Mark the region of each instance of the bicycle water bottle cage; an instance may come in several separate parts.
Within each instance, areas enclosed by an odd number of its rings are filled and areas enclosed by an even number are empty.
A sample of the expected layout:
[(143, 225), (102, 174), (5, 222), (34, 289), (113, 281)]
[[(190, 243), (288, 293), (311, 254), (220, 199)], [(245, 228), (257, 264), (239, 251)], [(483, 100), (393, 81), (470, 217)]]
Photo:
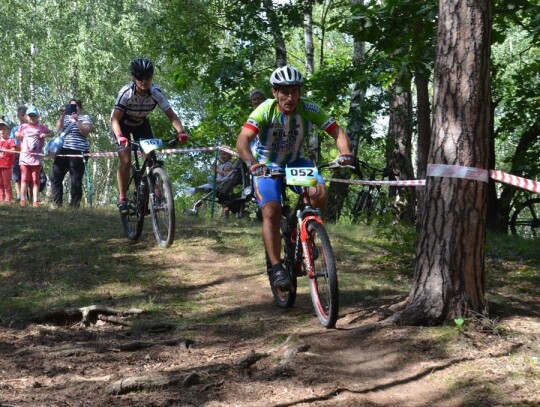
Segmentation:
[(285, 173), (286, 175), (286, 181), (287, 185), (292, 186), (304, 186), (308, 187), (313, 186), (317, 186), (318, 180), (318, 170), (316, 167), (312, 167), (302, 168), (298, 167), (292, 168), (286, 167)]
[(146, 154), (150, 153), (152, 151), (161, 149), (163, 146), (163, 141), (160, 139), (142, 139), (139, 141), (142, 151)]

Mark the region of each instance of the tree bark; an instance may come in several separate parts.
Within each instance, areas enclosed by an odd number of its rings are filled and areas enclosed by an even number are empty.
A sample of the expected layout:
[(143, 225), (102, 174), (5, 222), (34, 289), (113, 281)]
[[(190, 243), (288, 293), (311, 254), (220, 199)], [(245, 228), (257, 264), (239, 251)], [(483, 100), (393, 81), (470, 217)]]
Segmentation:
[[(413, 283), (407, 307), (395, 318), (406, 324), (436, 325), (451, 319), (467, 315), (468, 311), (487, 313), (487, 303), (485, 297), (485, 274), (484, 255), (486, 212), (487, 183), (481, 181), (444, 177), (428, 177), (426, 185), (426, 198), (421, 231), (417, 245), (417, 258)], [(439, 164), (450, 164), (488, 169), (489, 161), (489, 129), (491, 117), (490, 102), (490, 56), (492, 5), (490, 0), (469, 0), (457, 2), (450, 0), (440, 0), (434, 90), (433, 123), (429, 162)]]
[[(386, 142), (386, 159), (388, 168), (392, 170), (396, 176), (398, 180), (403, 180), (414, 179), (414, 172), (412, 164), (412, 99), (410, 85), (410, 81), (400, 76), (396, 80), (391, 89), (390, 111), (388, 132)], [(389, 198), (407, 202), (406, 207), (402, 214), (403, 218), (413, 224), (415, 220), (415, 191), (411, 188), (407, 190), (399, 187), (391, 187), (389, 190)]]
[(306, 66), (306, 75), (309, 76), (314, 73), (314, 55), (313, 32), (313, 20), (312, 16), (313, 6), (314, 0), (306, 0), (304, 7), (304, 42), (305, 46)]
[[(417, 166), (417, 179), (426, 179), (427, 164), (431, 134), (431, 113), (428, 88), (429, 79), (425, 74), (416, 72), (415, 77), (415, 82), (417, 97), (417, 119), (418, 125), (417, 158), (416, 162)], [(421, 219), (423, 215), (425, 191), (424, 187), (416, 189), (417, 213), (417, 219)], [(417, 226), (419, 230), (420, 222), (417, 222)]]
[(281, 29), (279, 19), (274, 9), (273, 2), (272, 0), (262, 0), (263, 7), (265, 11), (272, 33), (274, 40), (274, 45), (276, 56), (276, 66), (279, 67), (287, 65), (287, 55), (286, 46), (283, 35)]

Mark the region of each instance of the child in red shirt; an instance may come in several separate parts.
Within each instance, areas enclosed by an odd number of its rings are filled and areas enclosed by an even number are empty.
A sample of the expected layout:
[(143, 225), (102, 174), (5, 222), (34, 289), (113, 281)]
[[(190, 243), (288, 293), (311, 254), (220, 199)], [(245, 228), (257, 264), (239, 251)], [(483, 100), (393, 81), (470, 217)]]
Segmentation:
[(39, 179), (43, 158), (42, 153), (44, 142), (44, 138), (53, 136), (54, 132), (47, 127), (39, 122), (39, 112), (36, 107), (32, 106), (27, 109), (27, 123), (22, 124), (15, 136), (21, 141), (21, 151), (19, 163), (21, 171), (21, 199), (20, 204), (22, 207), (26, 206), (26, 200), (22, 198), (25, 197), (30, 183), (32, 184), (33, 200), (33, 206), (38, 208), (39, 204), (38, 198), (39, 194)]
[(16, 145), (15, 140), (9, 137), (10, 129), (7, 123), (0, 119), (0, 204), (6, 203), (10, 203), (12, 199), (11, 174), (14, 158), (14, 154), (7, 151), (8, 150), (16, 151)]

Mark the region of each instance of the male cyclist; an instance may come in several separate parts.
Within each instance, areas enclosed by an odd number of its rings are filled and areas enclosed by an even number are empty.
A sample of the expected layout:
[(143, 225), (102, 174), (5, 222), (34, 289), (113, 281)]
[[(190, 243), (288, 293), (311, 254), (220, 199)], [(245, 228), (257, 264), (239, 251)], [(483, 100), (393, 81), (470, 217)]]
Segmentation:
[[(301, 149), (304, 138), (309, 136), (312, 125), (316, 125), (334, 138), (339, 154), (338, 161), (339, 165), (350, 165), (353, 161), (347, 136), (342, 128), (316, 104), (301, 96), (302, 75), (294, 67), (285, 66), (275, 69), (270, 78), (273, 99), (267, 99), (252, 112), (237, 138), (237, 150), (249, 168), (254, 180), (255, 195), (261, 208), (263, 220), (262, 236), (269, 262), (268, 272), (275, 286), (283, 290), (292, 290), (292, 284), (281, 262), (281, 242), (279, 225), (281, 214), (281, 195), (283, 179), (279, 177), (264, 177), (268, 168), (303, 167), (314, 166), (309, 160), (301, 157)], [(318, 187), (311, 187), (310, 196), (313, 206), (324, 211), (327, 200), (326, 190), (323, 179), (319, 177)]]
[(179, 118), (170, 105), (168, 101), (159, 88), (152, 83), (154, 68), (153, 62), (146, 58), (138, 58), (131, 61), (130, 68), (132, 80), (121, 89), (116, 100), (111, 119), (112, 137), (119, 155), (120, 165), (117, 172), (117, 177), (119, 193), (118, 206), (120, 212), (125, 213), (128, 209), (126, 194), (131, 168), (131, 149), (129, 144), (132, 136), (134, 140), (154, 138), (148, 116), (158, 105), (171, 122), (178, 134), (177, 138), (179, 142), (186, 142), (188, 137)]

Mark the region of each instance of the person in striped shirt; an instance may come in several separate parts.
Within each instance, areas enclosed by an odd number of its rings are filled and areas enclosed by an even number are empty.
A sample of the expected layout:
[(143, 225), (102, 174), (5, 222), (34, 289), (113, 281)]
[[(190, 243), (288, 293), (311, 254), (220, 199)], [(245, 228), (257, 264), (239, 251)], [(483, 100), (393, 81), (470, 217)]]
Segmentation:
[(93, 124), (91, 119), (88, 115), (82, 114), (82, 101), (78, 99), (72, 98), (67, 106), (63, 106), (60, 110), (60, 114), (56, 124), (57, 131), (65, 132), (62, 150), (59, 153), (54, 160), (50, 175), (51, 184), (52, 202), (52, 207), (61, 207), (63, 204), (63, 197), (64, 193), (63, 182), (66, 175), (69, 171), (70, 177), (70, 207), (79, 208), (83, 191), (83, 179), (85, 172), (86, 162), (88, 157), (84, 155), (89, 153), (90, 147), (88, 136), (93, 129)]

